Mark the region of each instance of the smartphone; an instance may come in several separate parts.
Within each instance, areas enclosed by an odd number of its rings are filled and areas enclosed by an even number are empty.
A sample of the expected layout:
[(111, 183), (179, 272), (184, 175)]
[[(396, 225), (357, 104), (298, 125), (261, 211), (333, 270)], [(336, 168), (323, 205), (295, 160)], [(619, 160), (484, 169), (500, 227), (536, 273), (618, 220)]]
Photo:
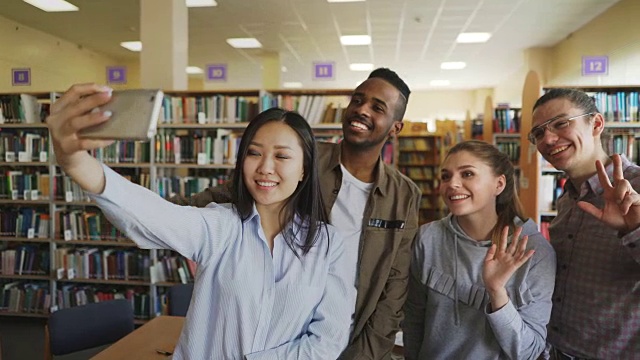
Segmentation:
[(125, 90), (113, 91), (111, 100), (107, 104), (100, 106), (99, 111), (109, 111), (113, 112), (111, 118), (105, 122), (95, 126), (81, 130), (79, 136), (86, 138), (118, 140), (149, 140), (153, 138), (156, 133), (158, 120), (162, 105), (164, 95), (161, 90), (141, 89), (136, 89), (132, 90)]

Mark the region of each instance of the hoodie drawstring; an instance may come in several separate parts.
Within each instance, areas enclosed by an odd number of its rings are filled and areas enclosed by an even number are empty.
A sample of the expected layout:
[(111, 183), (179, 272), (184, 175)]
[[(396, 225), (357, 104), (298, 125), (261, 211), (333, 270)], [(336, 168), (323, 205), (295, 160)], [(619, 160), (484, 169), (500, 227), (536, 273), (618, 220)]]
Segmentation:
[(453, 283), (454, 289), (454, 322), (455, 326), (460, 326), (460, 320), (458, 300), (458, 287), (457, 283), (458, 277), (458, 238), (457, 234), (454, 234), (454, 251), (455, 255), (454, 274), (454, 285)]

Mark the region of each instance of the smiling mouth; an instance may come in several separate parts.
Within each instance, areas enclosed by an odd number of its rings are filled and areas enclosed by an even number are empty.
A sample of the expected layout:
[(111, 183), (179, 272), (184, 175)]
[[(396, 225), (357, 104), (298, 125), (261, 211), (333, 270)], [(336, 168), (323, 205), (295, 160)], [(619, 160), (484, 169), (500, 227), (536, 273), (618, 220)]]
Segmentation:
[(454, 195), (449, 197), (450, 200), (461, 200), (466, 199), (470, 197), (469, 195)]
[(349, 123), (351, 127), (353, 127), (362, 130), (369, 130), (369, 127), (363, 123), (358, 121), (357, 121), (354, 120)]
[(564, 151), (568, 149), (570, 147), (568, 146), (564, 146), (556, 148), (549, 152), (549, 155), (552, 156)]
[(267, 187), (273, 187), (277, 185), (277, 183), (276, 182), (260, 181), (255, 182), (260, 186)]

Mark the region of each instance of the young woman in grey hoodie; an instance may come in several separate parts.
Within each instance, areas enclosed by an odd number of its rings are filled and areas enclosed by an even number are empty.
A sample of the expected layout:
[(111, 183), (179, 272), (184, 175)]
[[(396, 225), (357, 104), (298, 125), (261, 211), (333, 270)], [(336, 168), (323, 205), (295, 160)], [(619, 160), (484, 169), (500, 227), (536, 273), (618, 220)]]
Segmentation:
[(406, 360), (429, 359), (535, 359), (544, 351), (547, 325), (550, 316), (556, 264), (554, 251), (546, 239), (538, 232), (536, 224), (523, 216), (514, 181), (514, 168), (506, 155), (490, 144), (478, 141), (467, 141), (455, 145), (448, 153), (441, 167), (440, 193), (450, 212), (447, 217), (421, 226), (414, 250), (403, 327)]

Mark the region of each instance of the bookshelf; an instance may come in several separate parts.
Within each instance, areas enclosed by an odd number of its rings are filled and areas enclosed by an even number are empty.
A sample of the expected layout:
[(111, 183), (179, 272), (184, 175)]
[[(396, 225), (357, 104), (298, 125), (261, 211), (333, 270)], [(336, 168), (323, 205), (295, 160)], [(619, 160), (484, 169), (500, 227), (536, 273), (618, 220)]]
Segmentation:
[(502, 152), (508, 155), (509, 159), (512, 163), (516, 169), (519, 169), (520, 151), (521, 144), (520, 141), (520, 133), (494, 133), (492, 143)]
[[(108, 223), (100, 211), (76, 185), (56, 166), (44, 121), (50, 105), (58, 97), (56, 93), (33, 94), (0, 94), (0, 239), (1, 263), (0, 280), (3, 290), (0, 306), (0, 316), (47, 317), (51, 311), (80, 304), (95, 299), (126, 298), (132, 302), (137, 323), (143, 322), (165, 310), (167, 288), (180, 282), (191, 282), (195, 273), (195, 265), (170, 250), (142, 250)], [(289, 97), (310, 97), (323, 110), (320, 117), (328, 120), (310, 124), (321, 140), (338, 141), (342, 128), (337, 109), (347, 107), (349, 90), (297, 91), (245, 91), (167, 91), (155, 138), (149, 142), (118, 141), (106, 148), (94, 151), (93, 155), (132, 181), (148, 188), (167, 198), (175, 194), (187, 196), (226, 181), (235, 165), (235, 153), (242, 133), (251, 118), (268, 107), (285, 104), (272, 102)], [(296, 100), (290, 110), (300, 110), (300, 101)], [(332, 115), (325, 116), (327, 109)]]
[(53, 282), (50, 276), (51, 232), (53, 225), (51, 221), (51, 190), (53, 183), (50, 166), (48, 131), (43, 121), (48, 113), (50, 105), (53, 100), (51, 93), (30, 93), (28, 94), (0, 94), (0, 264), (0, 284), (2, 284), (2, 298), (0, 298), (0, 315), (36, 317), (46, 317), (48, 312), (44, 299), (51, 299)]
[(494, 127), (492, 143), (497, 146), (500, 150), (508, 155), (510, 160), (516, 168), (519, 168), (520, 150), (520, 134), (521, 108), (512, 107), (508, 104), (498, 104), (493, 111), (493, 129)]
[(516, 107), (512, 107), (508, 104), (498, 104), (493, 110), (493, 132), (492, 143), (502, 152), (508, 156), (515, 169), (515, 177), (516, 185), (519, 185), (520, 169), (521, 138), (520, 134), (521, 108)]
[(510, 160), (517, 169), (519, 167), (520, 147), (520, 134), (521, 108), (516, 107), (512, 107), (508, 104), (499, 104), (494, 108), (493, 117), (493, 129), (494, 127), (492, 143), (497, 146), (500, 150), (508, 155)]
[(439, 167), (445, 152), (445, 140), (443, 135), (427, 131), (426, 124), (407, 122), (403, 130), (398, 136), (398, 154), (397, 169), (413, 180), (422, 191), (422, 195), (419, 213), (419, 225), (441, 218), (443, 214), (443, 206), (438, 192), (439, 180)]

